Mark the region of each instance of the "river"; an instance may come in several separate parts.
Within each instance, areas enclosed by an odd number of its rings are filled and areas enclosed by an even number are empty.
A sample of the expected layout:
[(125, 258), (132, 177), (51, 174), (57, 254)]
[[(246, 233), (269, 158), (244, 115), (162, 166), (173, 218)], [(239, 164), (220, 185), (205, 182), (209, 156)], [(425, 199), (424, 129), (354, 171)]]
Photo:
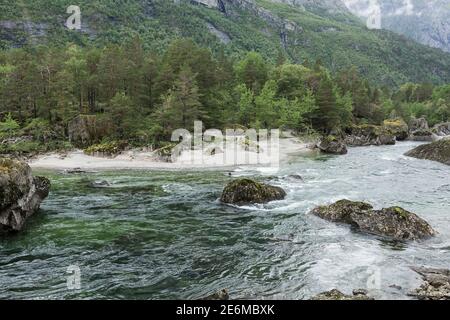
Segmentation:
[[(42, 205), (40, 213), (31, 218), (24, 233), (0, 239), (0, 299), (195, 299), (227, 287), (232, 299), (306, 299), (322, 291), (337, 288), (347, 293), (357, 288), (369, 288), (370, 295), (379, 299), (408, 299), (407, 293), (420, 285), (420, 277), (411, 270), (410, 266), (450, 267), (450, 167), (435, 162), (419, 160), (402, 156), (419, 143), (405, 142), (392, 146), (351, 148), (347, 156), (327, 156), (316, 154), (300, 154), (291, 156), (277, 173), (261, 168), (242, 167), (232, 170), (233, 177), (248, 176), (283, 187), (289, 193), (285, 200), (264, 205), (239, 208), (223, 205), (217, 200), (224, 185), (231, 179), (226, 170), (182, 171), (107, 171), (78, 175), (70, 175), (47, 171), (34, 172), (50, 177), (52, 184), (51, 194)], [(399, 243), (352, 231), (349, 227), (328, 222), (307, 213), (316, 206), (344, 199), (367, 201), (379, 208), (397, 205), (416, 213), (430, 223), (440, 233), (435, 238), (421, 242)], [(80, 268), (80, 289), (67, 287), (68, 270)], [(107, 180), (111, 186), (104, 188), (92, 188), (89, 183), (96, 180)], [(304, 182), (289, 176), (302, 175)]]

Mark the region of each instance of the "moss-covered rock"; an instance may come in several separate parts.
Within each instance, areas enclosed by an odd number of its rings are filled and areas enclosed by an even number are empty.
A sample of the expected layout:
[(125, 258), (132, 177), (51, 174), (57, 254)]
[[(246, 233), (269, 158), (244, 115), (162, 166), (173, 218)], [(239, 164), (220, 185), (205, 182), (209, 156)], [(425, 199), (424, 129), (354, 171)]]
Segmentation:
[(445, 164), (450, 165), (450, 139), (444, 139), (437, 141), (430, 144), (421, 145), (410, 151), (405, 154), (407, 156), (416, 158), (420, 159), (429, 160), (440, 162)]
[(427, 238), (435, 235), (436, 233), (428, 223), (413, 213), (399, 207), (393, 207), (375, 211), (371, 205), (363, 202), (355, 202), (347, 200), (342, 200), (328, 206), (322, 206), (315, 208), (311, 213), (328, 221), (344, 223), (351, 225), (360, 231), (397, 240), (415, 240)]
[(356, 300), (374, 300), (374, 299), (367, 296), (367, 292), (363, 290), (355, 290), (353, 294), (354, 295), (347, 295), (336, 289), (334, 289), (329, 291), (321, 293), (317, 295), (310, 299), (311, 300), (330, 300), (335, 301)]
[(48, 195), (50, 187), (50, 181), (43, 177), (33, 177), (29, 166), (24, 162), (6, 158), (0, 158), (0, 232), (19, 231), (22, 229), (28, 217), (32, 215), (39, 207), (41, 203)]
[(329, 136), (323, 137), (319, 143), (317, 144), (317, 148), (321, 151), (328, 154), (332, 154), (343, 155), (348, 153), (347, 147), (346, 146), (343, 141), (334, 136)]
[(396, 139), (395, 135), (385, 128), (381, 126), (372, 125), (368, 124), (363, 124), (361, 125), (356, 125), (350, 128), (349, 133), (345, 139), (345, 143), (350, 146), (365, 146), (374, 145), (378, 146), (383, 145), (393, 145), (396, 143)]
[(260, 183), (250, 179), (241, 179), (230, 182), (224, 189), (220, 201), (226, 203), (240, 205), (254, 204), (256, 203), (261, 204), (271, 202), (269, 201), (281, 200), (285, 198), (286, 192), (281, 188)]
[(403, 141), (407, 139), (408, 137), (409, 130), (408, 126), (404, 120), (399, 118), (395, 119), (388, 119), (383, 122), (383, 128), (390, 134), (395, 136), (398, 142), (399, 141)]

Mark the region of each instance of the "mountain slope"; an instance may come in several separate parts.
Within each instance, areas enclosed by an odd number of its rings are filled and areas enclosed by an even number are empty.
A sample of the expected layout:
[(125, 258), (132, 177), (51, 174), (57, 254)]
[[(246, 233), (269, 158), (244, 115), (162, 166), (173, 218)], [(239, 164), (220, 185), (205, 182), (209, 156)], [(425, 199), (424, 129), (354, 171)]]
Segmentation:
[(313, 62), (320, 58), (332, 72), (354, 65), (358, 66), (362, 74), (372, 81), (389, 85), (398, 85), (407, 81), (443, 83), (450, 82), (450, 54), (421, 45), (388, 31), (380, 30), (369, 31), (359, 19), (351, 15), (339, 0), (320, 1), (316, 0), (219, 0), (178, 1), (156, 0), (78, 0), (82, 15), (82, 30), (69, 30), (63, 26), (68, 16), (66, 9), (73, 2), (69, 0), (23, 0), (0, 4), (0, 46), (5, 48), (39, 44), (60, 45), (70, 42), (86, 45), (104, 45), (110, 43), (122, 43), (137, 34), (143, 39), (148, 49), (161, 51), (176, 37), (191, 37), (201, 45), (210, 47), (214, 52), (224, 51), (237, 57), (250, 50), (258, 51), (274, 62), (282, 51), (293, 62)]
[(386, 29), (405, 35), (419, 42), (432, 47), (440, 48), (450, 53), (450, 0), (405, 0), (401, 1), (383, 0), (342, 0), (348, 6), (349, 10), (363, 19), (367, 20), (370, 14), (378, 7), (381, 16), (380, 27)]

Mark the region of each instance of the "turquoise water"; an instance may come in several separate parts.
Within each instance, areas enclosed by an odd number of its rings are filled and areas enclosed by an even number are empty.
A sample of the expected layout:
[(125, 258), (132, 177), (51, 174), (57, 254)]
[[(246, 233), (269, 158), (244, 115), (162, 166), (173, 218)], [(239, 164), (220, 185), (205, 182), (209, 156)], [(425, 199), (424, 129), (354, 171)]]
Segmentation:
[[(347, 293), (356, 288), (368, 288), (371, 295), (377, 298), (405, 299), (407, 292), (420, 285), (420, 279), (408, 266), (417, 265), (450, 268), (450, 167), (437, 163), (404, 157), (403, 153), (418, 144), (408, 142), (392, 146), (352, 148), (347, 156), (293, 155), (277, 173), (261, 168), (241, 167), (232, 171), (233, 178), (228, 176), (229, 171), (110, 171), (68, 176), (58, 172), (35, 172), (49, 177), (53, 184), (51, 194), (43, 204), (40, 212), (30, 220), (25, 231), (15, 236), (0, 239), (0, 298), (37, 299), (195, 299), (227, 287), (233, 299), (305, 299), (321, 291), (337, 288)], [(437, 237), (423, 242), (397, 243), (354, 232), (347, 227), (327, 222), (308, 214), (313, 207), (342, 199), (369, 201), (377, 208), (399, 205), (424, 217), (439, 233)], [(224, 186), (230, 179), (246, 175), (282, 187), (289, 193), (285, 200), (264, 205), (239, 208), (220, 204), (217, 200)], [(79, 266), (81, 274), (81, 288), (76, 290), (67, 289), (68, 266)], [(94, 188), (89, 185), (95, 180), (107, 180), (111, 186), (104, 188)], [(293, 174), (302, 175), (304, 182), (288, 177)]]

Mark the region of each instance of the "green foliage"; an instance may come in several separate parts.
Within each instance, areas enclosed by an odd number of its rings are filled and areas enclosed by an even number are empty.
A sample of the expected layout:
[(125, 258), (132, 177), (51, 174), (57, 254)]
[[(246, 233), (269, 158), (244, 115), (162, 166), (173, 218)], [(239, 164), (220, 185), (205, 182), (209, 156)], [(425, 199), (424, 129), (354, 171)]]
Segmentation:
[[(102, 132), (97, 141), (105, 137), (112, 141), (127, 140), (131, 146), (149, 145), (158, 146), (170, 139), (173, 130), (181, 128), (191, 130), (195, 120), (203, 121), (206, 128), (247, 127), (270, 129), (275, 128), (291, 129), (301, 134), (313, 131), (328, 133), (358, 124), (380, 124), (385, 118), (400, 117), (407, 121), (412, 117), (426, 116), (431, 124), (448, 120), (450, 115), (450, 85), (436, 86), (425, 84), (405, 84), (392, 94), (385, 88), (372, 85), (353, 66), (334, 75), (318, 61), (311, 67), (286, 62), (276, 66), (256, 52), (250, 52), (242, 59), (234, 60), (224, 53), (215, 57), (211, 51), (200, 47), (189, 39), (179, 39), (170, 44), (165, 52), (159, 53), (144, 50), (144, 42), (139, 36), (122, 45), (109, 45), (103, 48), (83, 47), (72, 44), (59, 48), (36, 47), (32, 53), (24, 48), (0, 52), (0, 71), (3, 77), (0, 83), (0, 113), (4, 118), (0, 125), (0, 138), (26, 136), (18, 146), (2, 146), (2, 152), (38, 152), (60, 147), (68, 138), (69, 123), (78, 116), (104, 119), (93, 123), (93, 132)], [(95, 146), (91, 151), (103, 148)]]
[(8, 113), (3, 121), (0, 122), (0, 139), (8, 138), (13, 136), (17, 133), (20, 126), (12, 117), (11, 113)]

